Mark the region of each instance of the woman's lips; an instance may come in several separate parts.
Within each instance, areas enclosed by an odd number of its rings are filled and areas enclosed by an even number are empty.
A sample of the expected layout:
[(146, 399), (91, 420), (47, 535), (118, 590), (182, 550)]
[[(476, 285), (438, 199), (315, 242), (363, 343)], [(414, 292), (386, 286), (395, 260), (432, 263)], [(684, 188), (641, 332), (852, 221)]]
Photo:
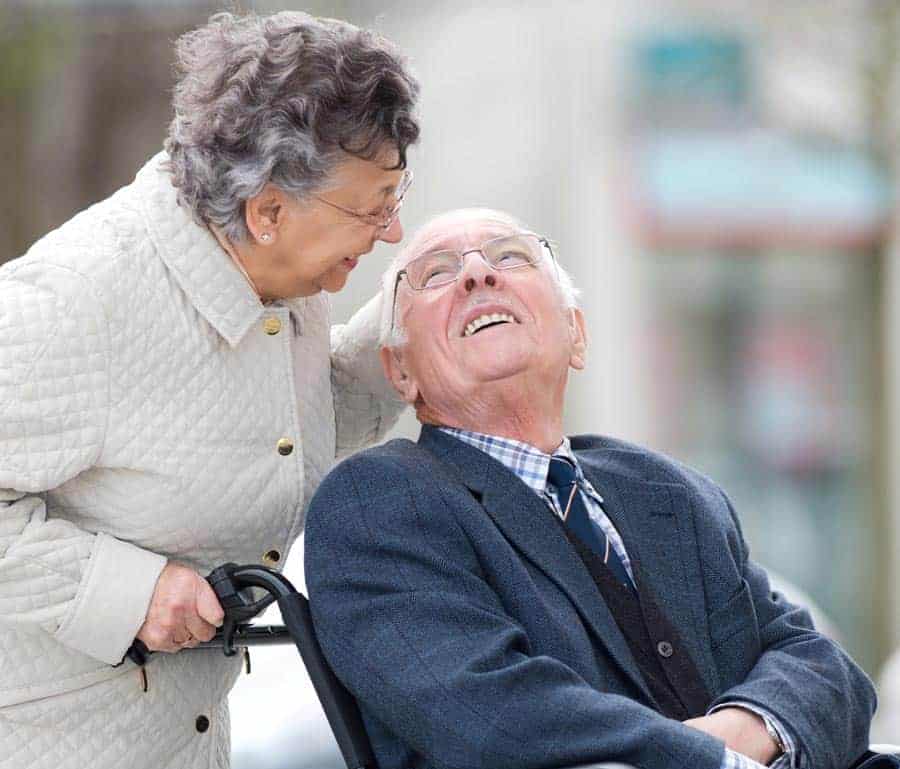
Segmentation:
[(354, 257), (346, 257), (343, 259), (343, 263), (347, 269), (349, 271), (355, 268), (359, 261), (359, 257), (352, 256)]

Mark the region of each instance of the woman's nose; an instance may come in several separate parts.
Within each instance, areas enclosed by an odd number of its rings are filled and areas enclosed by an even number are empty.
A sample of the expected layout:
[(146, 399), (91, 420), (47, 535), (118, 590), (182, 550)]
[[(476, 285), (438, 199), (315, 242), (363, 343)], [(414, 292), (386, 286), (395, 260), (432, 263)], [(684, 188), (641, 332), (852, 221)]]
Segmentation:
[(388, 227), (378, 231), (377, 239), (389, 243), (397, 243), (401, 241), (403, 236), (403, 230), (399, 215)]

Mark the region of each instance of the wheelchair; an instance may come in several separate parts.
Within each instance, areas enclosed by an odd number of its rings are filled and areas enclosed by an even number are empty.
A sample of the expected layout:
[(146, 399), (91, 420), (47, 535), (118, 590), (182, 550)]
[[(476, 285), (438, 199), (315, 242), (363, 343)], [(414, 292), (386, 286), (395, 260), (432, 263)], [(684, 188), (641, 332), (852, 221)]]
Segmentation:
[[(262, 566), (226, 564), (215, 569), (208, 578), (225, 611), (225, 619), (215, 638), (195, 648), (220, 648), (226, 656), (232, 656), (245, 647), (293, 643), (299, 651), (334, 736), (347, 769), (379, 769), (355, 700), (336, 677), (325, 658), (315, 636), (308, 601), (282, 574)], [(273, 603), (277, 603), (284, 626), (250, 625), (251, 620)], [(898, 756), (896, 765), (900, 767), (900, 745), (871, 745), (866, 758)], [(562, 767), (558, 769), (637, 769), (630, 765), (610, 761)], [(147, 649), (137, 640), (127, 655), (141, 666), (146, 661)], [(861, 759), (853, 768), (867, 769), (868, 765)]]

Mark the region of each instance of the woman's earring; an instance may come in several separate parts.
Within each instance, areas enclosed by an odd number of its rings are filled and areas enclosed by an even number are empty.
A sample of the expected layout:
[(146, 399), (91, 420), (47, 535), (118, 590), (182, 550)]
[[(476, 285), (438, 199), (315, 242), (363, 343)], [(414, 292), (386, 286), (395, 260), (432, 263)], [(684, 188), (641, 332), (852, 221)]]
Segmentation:
[(264, 243), (268, 243), (270, 242), (272, 238), (271, 234), (267, 232), (263, 232), (260, 236), (260, 240)]

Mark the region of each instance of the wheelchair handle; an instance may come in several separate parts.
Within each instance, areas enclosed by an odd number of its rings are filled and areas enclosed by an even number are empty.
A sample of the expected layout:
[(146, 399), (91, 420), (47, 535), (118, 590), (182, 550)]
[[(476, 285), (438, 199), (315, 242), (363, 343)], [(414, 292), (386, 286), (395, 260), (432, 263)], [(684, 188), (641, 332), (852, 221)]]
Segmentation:
[[(328, 666), (314, 633), (308, 602), (282, 574), (262, 566), (227, 563), (213, 570), (207, 578), (226, 613), (223, 625), (211, 641), (199, 644), (195, 649), (220, 648), (226, 656), (234, 656), (240, 647), (289, 643), (293, 642), (299, 652), (346, 764), (351, 769), (371, 769), (376, 763), (356, 702)], [(245, 623), (277, 601), (284, 626), (253, 626)], [(146, 663), (149, 652), (144, 644), (136, 639), (126, 656), (141, 667)], [(253, 600), (245, 590), (250, 587), (261, 588), (265, 593), (261, 599)]]

